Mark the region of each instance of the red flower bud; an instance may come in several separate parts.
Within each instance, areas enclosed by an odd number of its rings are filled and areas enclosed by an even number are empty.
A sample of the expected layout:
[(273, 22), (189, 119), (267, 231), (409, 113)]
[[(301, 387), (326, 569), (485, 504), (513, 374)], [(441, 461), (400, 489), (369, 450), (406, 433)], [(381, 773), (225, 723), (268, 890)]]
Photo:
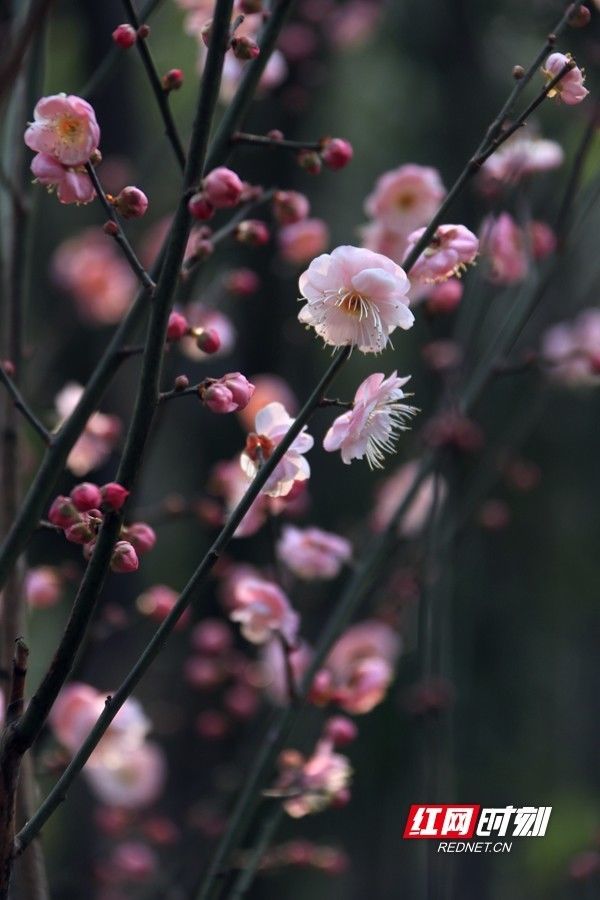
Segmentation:
[(148, 206), (148, 198), (140, 189), (134, 186), (128, 186), (123, 188), (113, 201), (113, 204), (119, 213), (126, 219), (133, 218), (140, 218), (146, 213)]
[(112, 39), (116, 45), (123, 49), (127, 49), (134, 45), (137, 39), (137, 34), (135, 29), (128, 23), (125, 23), (118, 26), (112, 33)]
[(110, 563), (110, 567), (113, 572), (120, 573), (126, 573), (136, 571), (139, 566), (139, 561), (135, 550), (131, 543), (127, 541), (118, 541), (114, 548)]
[(61, 528), (65, 528), (80, 520), (80, 515), (76, 507), (71, 498), (60, 495), (55, 498), (50, 507), (48, 514), (49, 521), (54, 525)]
[(104, 485), (101, 490), (103, 504), (113, 510), (117, 510), (121, 509), (130, 493), (128, 490), (118, 483), (112, 482)]
[(211, 354), (215, 353), (220, 349), (221, 341), (218, 333), (213, 329), (200, 329), (195, 332), (197, 348), (207, 354)]
[(153, 549), (157, 539), (155, 531), (147, 523), (141, 522), (130, 524), (124, 531), (124, 535), (133, 546), (137, 553), (141, 555)]
[(237, 174), (227, 167), (221, 166), (211, 171), (203, 180), (203, 187), (204, 195), (209, 204), (216, 208), (233, 208), (240, 202), (244, 188), (242, 181)]
[(322, 161), (321, 157), (317, 152), (309, 150), (300, 150), (296, 157), (299, 165), (309, 174), (317, 175), (321, 172), (322, 166)]
[(299, 221), (306, 219), (310, 211), (310, 204), (305, 195), (295, 191), (277, 191), (274, 196), (273, 203), (273, 212), (279, 224), (284, 225), (294, 224)]
[(184, 81), (184, 75), (181, 69), (174, 68), (170, 70), (162, 77), (161, 82), (163, 89), (167, 92), (180, 89)]
[(188, 202), (188, 211), (193, 218), (200, 221), (205, 221), (211, 218), (214, 214), (214, 207), (209, 201), (204, 193), (198, 192), (192, 196)]
[(172, 312), (169, 317), (167, 331), (167, 340), (171, 342), (175, 342), (180, 340), (189, 332), (190, 328), (188, 321), (182, 314), (176, 312)]
[(101, 492), (98, 486), (94, 484), (84, 482), (74, 487), (70, 494), (71, 499), (77, 510), (85, 512), (98, 508), (102, 502), (102, 497)]
[(233, 53), (236, 58), (243, 61), (255, 59), (260, 53), (260, 49), (257, 43), (249, 37), (245, 36), (231, 38), (231, 48)]
[(336, 747), (341, 747), (353, 742), (356, 738), (358, 734), (358, 728), (352, 720), (344, 716), (334, 716), (327, 721), (325, 727), (325, 735), (333, 742)]
[(250, 219), (242, 222), (238, 225), (235, 231), (235, 238), (241, 243), (247, 244), (251, 246), (261, 246), (268, 243), (270, 236), (268, 227), (262, 220)]
[(348, 141), (338, 138), (333, 138), (326, 141), (321, 152), (321, 157), (324, 164), (330, 169), (335, 171), (344, 168), (351, 160), (353, 156), (353, 150), (352, 146)]

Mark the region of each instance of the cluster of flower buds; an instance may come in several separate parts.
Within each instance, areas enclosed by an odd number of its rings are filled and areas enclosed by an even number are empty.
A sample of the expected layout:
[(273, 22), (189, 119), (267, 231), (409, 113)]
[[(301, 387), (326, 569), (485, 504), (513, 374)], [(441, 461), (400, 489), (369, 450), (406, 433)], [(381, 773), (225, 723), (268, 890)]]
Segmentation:
[(329, 807), (341, 807), (347, 805), (350, 799), (349, 785), (351, 780), (352, 771), (348, 758), (334, 751), (337, 747), (345, 746), (355, 740), (358, 731), (351, 720), (339, 716), (326, 722), (323, 734), (317, 744), (313, 755), (306, 759), (299, 751), (289, 749), (282, 752), (278, 761), (279, 775), (271, 794), (282, 798), (285, 811), (293, 818), (299, 818), (306, 815), (319, 812)]
[(341, 138), (328, 138), (321, 139), (319, 149), (314, 150), (306, 148), (299, 151), (296, 157), (299, 165), (309, 174), (316, 175), (320, 174), (323, 165), (333, 171), (340, 170), (349, 164), (353, 157), (353, 149), (350, 142)]
[[(219, 334), (214, 328), (192, 327), (185, 315), (174, 310), (169, 317), (167, 329), (167, 341), (170, 343), (176, 343), (180, 341), (185, 337), (189, 336), (194, 338), (198, 349), (207, 354), (214, 354), (221, 348), (221, 340)], [(183, 387), (187, 387), (186, 383)]]
[[(63, 530), (66, 539), (73, 543), (82, 545), (85, 557), (89, 558), (93, 551), (96, 539), (106, 513), (121, 510), (130, 492), (117, 482), (111, 482), (101, 486), (88, 482), (81, 482), (74, 487), (69, 496), (59, 495), (53, 500), (48, 513), (48, 519), (52, 525)], [(138, 557), (152, 549), (156, 542), (156, 536), (152, 528), (144, 522), (123, 526), (120, 537), (113, 550), (110, 566), (113, 572), (123, 573), (135, 571), (139, 565)]]
[(199, 396), (203, 403), (213, 412), (223, 414), (234, 412), (246, 408), (254, 392), (254, 385), (246, 379), (244, 375), (238, 372), (226, 374), (218, 379), (207, 378), (199, 387)]
[(201, 221), (207, 221), (213, 216), (216, 210), (237, 207), (244, 195), (244, 184), (234, 171), (221, 165), (213, 170), (203, 179), (200, 190), (193, 194), (188, 203), (188, 209), (192, 218)]
[(143, 24), (137, 28), (128, 23), (122, 23), (113, 30), (112, 35), (112, 40), (120, 49), (129, 49), (136, 43), (138, 39), (144, 40), (150, 35), (150, 29), (147, 24)]

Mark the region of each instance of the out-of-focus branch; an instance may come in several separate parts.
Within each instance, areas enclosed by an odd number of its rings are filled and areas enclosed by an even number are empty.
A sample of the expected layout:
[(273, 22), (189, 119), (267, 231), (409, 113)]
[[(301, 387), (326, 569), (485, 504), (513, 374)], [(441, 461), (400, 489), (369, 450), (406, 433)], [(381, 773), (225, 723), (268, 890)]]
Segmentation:
[(0, 102), (4, 95), (13, 85), (14, 80), (18, 73), (26, 53), (35, 34), (43, 25), (53, 0), (33, 0), (29, 8), (26, 16), (0, 69)]

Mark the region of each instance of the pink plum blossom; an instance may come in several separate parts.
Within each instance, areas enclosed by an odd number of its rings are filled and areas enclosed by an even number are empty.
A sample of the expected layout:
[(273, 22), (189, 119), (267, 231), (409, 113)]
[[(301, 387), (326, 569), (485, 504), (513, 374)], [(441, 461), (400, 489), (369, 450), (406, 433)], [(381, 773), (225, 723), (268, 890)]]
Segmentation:
[[(138, 597), (136, 602), (136, 606), (140, 613), (157, 622), (162, 622), (169, 615), (176, 603), (179, 597), (178, 592), (171, 588), (165, 585), (159, 584), (149, 588)], [(185, 610), (179, 619), (175, 627), (177, 630), (185, 627), (189, 621), (190, 616), (189, 610)]]
[(41, 98), (36, 105), (34, 111), (34, 120), (25, 131), (24, 140), (29, 148), (52, 157), (65, 166), (77, 166), (86, 163), (99, 144), (100, 132), (93, 109), (87, 101), (79, 97), (63, 93)]
[[(286, 434), (294, 421), (280, 402), (272, 402), (258, 412), (255, 421), (255, 431), (248, 436), (245, 448), (240, 459), (242, 469), (248, 479), (254, 478), (263, 462), (267, 460)], [(303, 428), (265, 483), (262, 492), (271, 497), (284, 497), (290, 492), (296, 482), (306, 481), (310, 476), (310, 466), (304, 456), (312, 447), (314, 442), (312, 436)]]
[[(428, 247), (424, 250), (410, 269), (410, 280), (423, 284), (433, 284), (445, 281), (452, 276), (460, 275), (466, 266), (473, 263), (478, 253), (479, 245), (478, 238), (468, 229), (462, 225), (441, 225), (437, 229)], [(425, 232), (425, 227), (412, 233), (409, 237), (409, 242), (407, 248), (407, 255), (411, 252)]]
[(379, 221), (375, 221), (361, 227), (360, 232), (362, 244), (365, 248), (388, 257), (400, 265), (405, 257), (408, 240), (409, 231), (394, 230), (387, 227)]
[(280, 229), (278, 239), (281, 256), (288, 262), (294, 265), (304, 264), (325, 250), (329, 242), (329, 230), (325, 222), (321, 219), (311, 218), (289, 224)]
[(336, 642), (327, 659), (324, 668), (332, 678), (332, 699), (347, 712), (354, 714), (363, 714), (368, 712), (381, 702), (392, 679), (395, 664), (401, 649), (400, 637), (386, 624), (377, 620), (366, 620), (348, 628)]
[(61, 243), (55, 252), (52, 262), (52, 275), (59, 286), (70, 293), (82, 318), (88, 322), (101, 325), (118, 323), (131, 304), (137, 285), (135, 276), (113, 242), (96, 229), (90, 229)]
[(583, 101), (589, 92), (584, 86), (585, 74), (574, 62), (570, 54), (555, 52), (548, 57), (542, 71), (548, 83), (555, 78), (569, 63), (573, 63), (573, 67), (569, 70), (551, 90), (547, 96), (556, 97), (568, 105), (575, 105)]
[(408, 233), (429, 222), (437, 210), (446, 192), (438, 171), (433, 168), (412, 164), (406, 164), (385, 173), (377, 181), (374, 190), (366, 199), (365, 210), (369, 216), (394, 231)]
[[(378, 486), (376, 493), (376, 500), (372, 518), (372, 525), (375, 531), (382, 531), (388, 526), (393, 516), (408, 495), (418, 471), (419, 463), (415, 460), (404, 464)], [(402, 537), (411, 538), (418, 536), (429, 519), (436, 494), (435, 477), (430, 475), (423, 479), (398, 526), (398, 532)], [(446, 494), (446, 484), (439, 479), (437, 489), (438, 500), (442, 501)]]
[(31, 609), (45, 609), (55, 606), (61, 597), (63, 585), (62, 580), (56, 568), (49, 566), (40, 566), (29, 569), (26, 573), (24, 584), (25, 601)]
[[(248, 478), (240, 467), (239, 459), (219, 463), (214, 467), (211, 477), (211, 489), (225, 500), (225, 515), (231, 513), (243, 496), (248, 488)], [(236, 538), (248, 537), (256, 533), (264, 524), (268, 510), (267, 505), (268, 499), (265, 494), (260, 494), (248, 510), (234, 534)]]
[(32, 160), (31, 169), (36, 181), (47, 187), (49, 191), (56, 189), (58, 200), (64, 204), (87, 204), (94, 200), (96, 193), (88, 174), (83, 169), (64, 166), (57, 160), (45, 153), (38, 153)]
[[(91, 686), (80, 682), (71, 682), (62, 689), (52, 709), (49, 719), (50, 725), (58, 741), (73, 753), (77, 751), (104, 709), (106, 696)], [(150, 723), (136, 698), (129, 698), (116, 715), (94, 752), (94, 756), (101, 756), (122, 748), (132, 749), (142, 744), (150, 728)]]
[(348, 562), (353, 554), (350, 542), (338, 535), (314, 527), (303, 529), (290, 525), (284, 525), (276, 550), (278, 556), (293, 573), (303, 580), (323, 579), (327, 580), (336, 578), (344, 563)]
[(240, 623), (242, 635), (251, 642), (257, 644), (265, 643), (274, 634), (281, 634), (287, 643), (293, 645), (296, 640), (299, 623), (299, 616), (292, 608), (286, 595), (275, 583), (252, 577), (241, 579), (236, 585), (234, 593), (235, 605), (230, 614), (231, 621)]
[(543, 338), (541, 352), (543, 360), (549, 367), (549, 373), (553, 379), (571, 387), (584, 386), (597, 384), (600, 377), (600, 310), (593, 308), (581, 311), (574, 320), (569, 322), (560, 322), (548, 329)]
[(333, 743), (329, 738), (322, 738), (318, 743), (312, 756), (306, 760), (296, 751), (284, 751), (279, 758), (280, 774), (275, 786), (275, 791), (293, 795), (283, 802), (284, 809), (291, 817), (296, 818), (320, 812), (336, 802), (338, 797), (346, 797), (353, 772), (349, 760), (344, 755), (334, 752)]
[(167, 767), (163, 751), (156, 743), (147, 741), (131, 749), (121, 747), (108, 754), (97, 755), (97, 751), (93, 754), (84, 770), (87, 779), (95, 793), (103, 803), (129, 809), (138, 809), (146, 807), (155, 802), (162, 792), (166, 781)]
[(342, 245), (330, 253), (316, 257), (299, 279), (300, 292), (307, 302), (297, 317), (306, 327), (313, 327), (326, 344), (334, 346), (356, 346), (363, 352), (381, 352), (388, 344), (390, 334), (398, 327), (408, 330), (414, 322), (414, 317), (408, 307), (408, 292), (410, 283), (403, 269), (385, 256), (363, 248)]
[(408, 430), (407, 420), (417, 413), (416, 408), (401, 402), (406, 396), (402, 388), (411, 377), (400, 378), (395, 371), (387, 378), (381, 373), (374, 373), (362, 382), (355, 395), (352, 409), (336, 418), (324, 438), (323, 446), (329, 453), (340, 449), (343, 462), (348, 465), (352, 460), (366, 457), (370, 468), (382, 468), (385, 453), (393, 453), (398, 432)]
[(496, 218), (491, 216), (485, 219), (481, 228), (481, 251), (488, 264), (488, 279), (494, 283), (501, 285), (508, 285), (520, 282), (526, 277), (528, 269), (528, 261), (526, 243), (522, 230), (509, 213), (503, 212)]
[[(78, 477), (84, 476), (93, 469), (103, 464), (109, 457), (121, 433), (121, 423), (117, 417), (99, 412), (95, 412), (89, 419), (82, 434), (71, 451), (67, 460), (67, 466), (72, 473)], [(66, 385), (55, 398), (55, 402), (60, 424), (72, 413), (80, 399), (83, 389), (81, 385), (71, 382)]]
[(514, 183), (528, 176), (556, 169), (561, 165), (564, 159), (564, 152), (559, 144), (555, 141), (530, 135), (526, 136), (518, 135), (507, 141), (484, 162), (481, 171), (482, 180), (484, 185), (494, 182), (501, 183)]

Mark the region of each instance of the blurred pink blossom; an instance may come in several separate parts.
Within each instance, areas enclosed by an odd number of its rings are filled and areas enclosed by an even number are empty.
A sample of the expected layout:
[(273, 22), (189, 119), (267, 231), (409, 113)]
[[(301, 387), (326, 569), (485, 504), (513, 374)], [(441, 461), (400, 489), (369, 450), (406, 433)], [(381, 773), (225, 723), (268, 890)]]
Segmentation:
[[(478, 254), (479, 244), (478, 238), (468, 229), (462, 225), (448, 225), (440, 225), (436, 231), (428, 246), (420, 255), (409, 271), (411, 280), (423, 284), (433, 284), (442, 282), (453, 276), (459, 276), (467, 266), (473, 263)], [(410, 233), (407, 254), (411, 252), (425, 232), (425, 227)]]
[(33, 609), (45, 609), (55, 606), (61, 598), (63, 583), (58, 571), (54, 566), (38, 566), (28, 570), (25, 575), (24, 587), (25, 599), (29, 607)]
[(324, 251), (329, 242), (329, 229), (325, 222), (320, 219), (312, 218), (299, 221), (286, 225), (280, 229), (278, 237), (281, 256), (288, 262), (294, 265), (302, 265)]
[(166, 781), (167, 769), (166, 761), (163, 751), (156, 743), (147, 741), (130, 749), (119, 747), (108, 755), (93, 753), (84, 770), (86, 777), (94, 791), (102, 802), (127, 809), (138, 809), (146, 807), (155, 802), (162, 793)]
[[(415, 460), (404, 464), (377, 487), (375, 505), (372, 516), (372, 525), (375, 531), (382, 531), (387, 527), (394, 514), (410, 491), (419, 467), (419, 462)], [(400, 522), (398, 528), (399, 534), (406, 538), (414, 538), (421, 532), (429, 518), (436, 493), (435, 478), (427, 475), (422, 481)], [(437, 487), (439, 502), (443, 501), (446, 493), (445, 483), (440, 480)]]
[(82, 318), (89, 323), (103, 325), (119, 322), (131, 304), (137, 284), (135, 276), (118, 249), (101, 231), (93, 229), (84, 231), (80, 234), (61, 243), (55, 252), (52, 262), (52, 275), (57, 284), (71, 295)]
[(489, 216), (482, 223), (480, 240), (481, 252), (488, 264), (488, 279), (494, 283), (501, 285), (510, 285), (521, 281), (526, 277), (528, 268), (528, 261), (524, 236), (522, 230), (508, 212), (502, 212), (497, 217)]
[(527, 176), (552, 170), (558, 168), (564, 160), (564, 153), (561, 146), (555, 141), (530, 135), (523, 136), (519, 134), (507, 141), (484, 162), (481, 171), (481, 178), (484, 185), (494, 182), (514, 183)]
[[(108, 458), (120, 436), (121, 430), (120, 420), (116, 416), (95, 412), (89, 419), (82, 434), (73, 447), (67, 460), (67, 466), (77, 477), (81, 477), (104, 463)], [(72, 413), (80, 398), (84, 387), (72, 382), (66, 385), (55, 398), (55, 402), (60, 424)]]
[(327, 580), (336, 578), (344, 564), (348, 562), (352, 555), (352, 547), (349, 541), (338, 535), (313, 527), (301, 529), (291, 525), (284, 525), (276, 550), (278, 556), (295, 575), (304, 580), (322, 579)]
[(557, 324), (548, 329), (543, 337), (541, 351), (543, 360), (549, 367), (549, 372), (552, 378), (569, 386), (583, 386), (597, 384), (600, 377), (600, 309), (591, 308), (581, 311), (574, 320)]
[(365, 209), (368, 215), (391, 230), (403, 233), (408, 233), (428, 223), (437, 210), (446, 192), (437, 169), (411, 164), (405, 164), (380, 176), (376, 183), (374, 190), (365, 200)]
[(284, 751), (279, 758), (280, 773), (275, 786), (275, 792), (281, 791), (284, 797), (288, 794), (293, 795), (284, 801), (283, 806), (290, 817), (297, 818), (320, 812), (336, 802), (338, 796), (346, 797), (352, 774), (352, 769), (346, 756), (334, 752), (332, 741), (328, 739), (320, 739), (312, 756), (306, 760), (299, 754), (294, 751)]
[(275, 633), (280, 633), (288, 644), (295, 644), (299, 623), (299, 616), (292, 608), (286, 595), (275, 583), (257, 578), (243, 578), (236, 584), (234, 595), (236, 604), (230, 614), (231, 621), (240, 623), (243, 636), (252, 643), (259, 644), (265, 643)]

